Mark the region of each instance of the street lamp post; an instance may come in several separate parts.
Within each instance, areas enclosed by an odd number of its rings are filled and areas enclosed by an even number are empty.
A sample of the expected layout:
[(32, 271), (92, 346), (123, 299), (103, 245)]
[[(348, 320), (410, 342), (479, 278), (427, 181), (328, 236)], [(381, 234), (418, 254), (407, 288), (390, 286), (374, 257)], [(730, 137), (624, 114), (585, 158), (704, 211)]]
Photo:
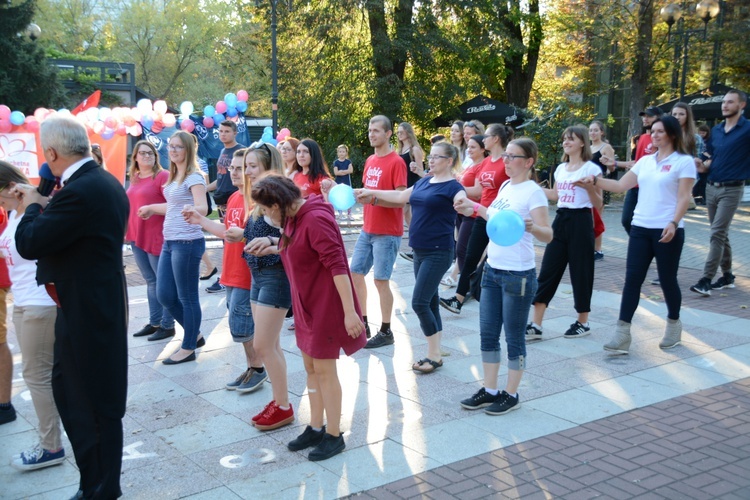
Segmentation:
[[(277, 7), (280, 0), (270, 0), (271, 10), (271, 38), (272, 52), (271, 56), (272, 86), (271, 98), (272, 106), (272, 123), (273, 135), (275, 138), (278, 128), (278, 93), (277, 70), (277, 46), (276, 42), (277, 32)], [(287, 6), (291, 12), (292, 6), (293, 0), (286, 0)], [(263, 0), (255, 0), (256, 7), (260, 7)]]
[(30, 23), (27, 27), (25, 31), (26, 36), (30, 38), (33, 43), (41, 36), (41, 30), (39, 26), (34, 23)]
[[(688, 63), (689, 41), (691, 36), (701, 36), (703, 40), (706, 40), (708, 22), (719, 14), (720, 10), (720, 3), (716, 0), (702, 0), (695, 6), (695, 13), (703, 22), (703, 27), (698, 29), (687, 29), (684, 24), (684, 19), (682, 15), (685, 2), (682, 6), (674, 4), (670, 4), (661, 9), (660, 14), (661, 18), (668, 26), (668, 43), (675, 43), (675, 70), (673, 71), (672, 88), (676, 90), (678, 73), (676, 67), (679, 61), (680, 50), (682, 54), (682, 63), (679, 101), (682, 101), (685, 95), (686, 77)], [(672, 28), (675, 23), (679, 25), (673, 32)]]

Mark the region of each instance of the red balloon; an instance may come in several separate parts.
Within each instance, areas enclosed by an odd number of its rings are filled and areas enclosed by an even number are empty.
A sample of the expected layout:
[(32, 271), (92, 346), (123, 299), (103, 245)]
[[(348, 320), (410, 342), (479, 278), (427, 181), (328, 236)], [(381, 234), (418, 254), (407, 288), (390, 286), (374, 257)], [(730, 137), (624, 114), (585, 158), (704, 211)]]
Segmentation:
[(0, 133), (7, 133), (11, 131), (12, 125), (9, 120), (5, 119), (0, 119)]
[(124, 124), (119, 124), (115, 130), (115, 133), (118, 135), (123, 136), (127, 135), (127, 130), (125, 125)]
[(203, 123), (204, 127), (211, 129), (214, 125), (214, 121), (212, 117), (204, 117), (203, 119)]
[(152, 132), (157, 134), (161, 132), (164, 128), (164, 126), (162, 122), (154, 122), (153, 126), (151, 128)]
[(10, 120), (9, 119), (11, 113), (11, 109), (8, 106), (4, 105), (0, 105), (0, 119), (6, 120)]
[(180, 123), (180, 128), (184, 131), (191, 133), (194, 131), (195, 127), (195, 123), (190, 119), (185, 119)]

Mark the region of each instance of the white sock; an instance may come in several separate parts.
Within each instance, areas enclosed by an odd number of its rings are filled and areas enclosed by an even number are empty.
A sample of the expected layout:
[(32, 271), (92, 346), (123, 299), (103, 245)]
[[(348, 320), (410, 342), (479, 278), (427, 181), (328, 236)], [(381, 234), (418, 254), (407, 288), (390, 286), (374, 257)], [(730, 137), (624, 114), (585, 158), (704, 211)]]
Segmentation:
[(285, 406), (278, 406), (278, 408), (284, 411), (285, 411), (289, 410), (289, 406), (283, 407)]
[(542, 326), (540, 325), (535, 324), (537, 323), (532, 322), (532, 326), (536, 328), (541, 331), (543, 330)]
[(485, 388), (485, 391), (489, 394), (495, 396), (499, 393), (499, 390), (497, 389), (491, 389)]
[(322, 431), (323, 430), (322, 426), (321, 428), (311, 427), (313, 431), (318, 432)]

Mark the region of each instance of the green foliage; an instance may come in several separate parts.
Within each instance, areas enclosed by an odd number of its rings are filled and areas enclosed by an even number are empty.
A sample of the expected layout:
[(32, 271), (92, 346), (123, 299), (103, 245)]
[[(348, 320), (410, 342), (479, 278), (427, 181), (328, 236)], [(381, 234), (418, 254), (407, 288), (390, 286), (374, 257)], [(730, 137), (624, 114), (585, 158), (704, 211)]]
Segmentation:
[(11, 109), (23, 111), (27, 115), (39, 107), (56, 107), (62, 103), (63, 91), (59, 83), (54, 69), (46, 63), (43, 49), (22, 33), (32, 21), (35, 9), (35, 0), (28, 0), (18, 6), (0, 7), (0, 54), (3, 54), (3, 60), (0, 66), (0, 103), (8, 105)]

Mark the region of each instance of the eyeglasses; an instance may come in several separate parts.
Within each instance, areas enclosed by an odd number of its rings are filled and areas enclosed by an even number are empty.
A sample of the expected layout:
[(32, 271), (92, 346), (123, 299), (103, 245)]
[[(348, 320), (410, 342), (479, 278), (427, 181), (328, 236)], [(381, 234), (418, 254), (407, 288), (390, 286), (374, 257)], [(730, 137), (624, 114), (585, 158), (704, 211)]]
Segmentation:
[(527, 156), (517, 155), (513, 155), (505, 153), (504, 153), (500, 155), (500, 158), (504, 161), (508, 161), (520, 158), (527, 159), (529, 158)]
[(429, 161), (441, 159), (448, 159), (452, 158), (450, 156), (438, 155), (429, 155), (425, 158)]
[(152, 157), (156, 155), (151, 151), (138, 151), (137, 155), (138, 154), (139, 156), (148, 157)]
[(179, 145), (170, 145), (166, 148), (170, 151), (177, 151), (184, 150), (185, 148), (185, 146)]

